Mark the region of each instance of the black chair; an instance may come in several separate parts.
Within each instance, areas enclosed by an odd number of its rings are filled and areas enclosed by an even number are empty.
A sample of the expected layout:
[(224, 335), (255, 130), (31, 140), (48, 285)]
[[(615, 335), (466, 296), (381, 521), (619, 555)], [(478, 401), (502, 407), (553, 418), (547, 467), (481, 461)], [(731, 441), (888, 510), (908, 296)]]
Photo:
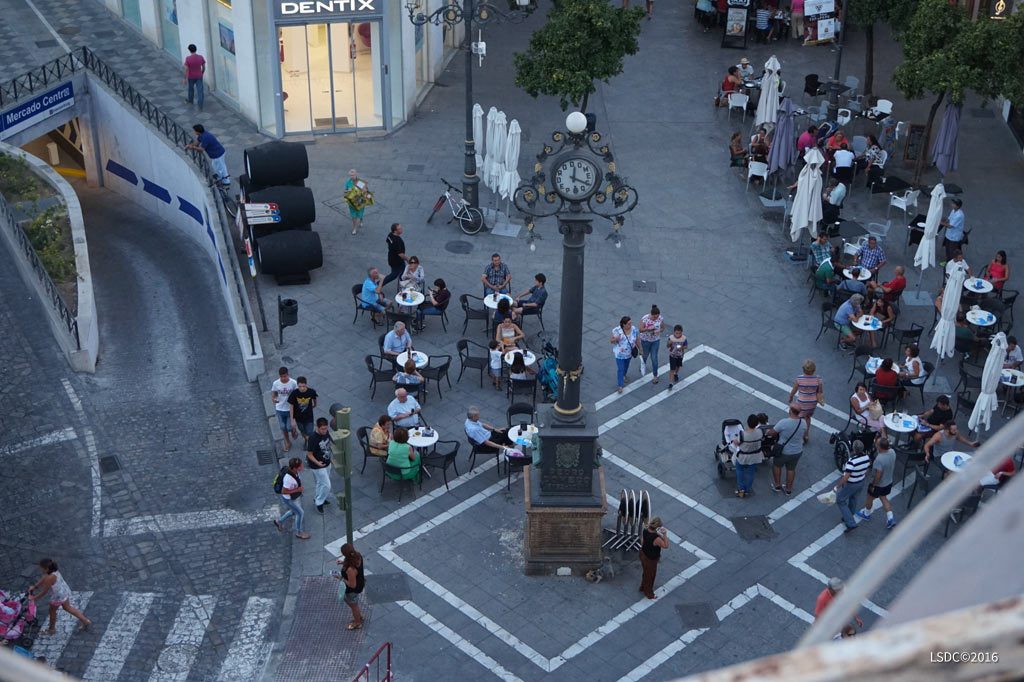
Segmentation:
[(386, 316), (386, 324), (389, 329), (393, 329), (396, 322), (403, 322), (410, 333), (413, 329), (414, 317), (411, 315), (387, 310), (385, 314)]
[(353, 325), (362, 313), (370, 313), (370, 318), (374, 328), (380, 324), (375, 315), (375, 311), (367, 306), (371, 305), (361, 298), (362, 286), (360, 283), (352, 286), (352, 294), (355, 312), (354, 311)]
[[(489, 349), (477, 343), (464, 339), (460, 339), (457, 343), (457, 349), (459, 354), (461, 366), (459, 375), (457, 382), (461, 381), (464, 372), (467, 368), (480, 370), (480, 386), (483, 387), (483, 377), (485, 372), (489, 366)], [(470, 345), (477, 347), (485, 352), (483, 356), (475, 356), (470, 353)]]
[(815, 342), (827, 331), (835, 329), (833, 322), (834, 312), (834, 307), (831, 302), (824, 302), (821, 306), (821, 315), (819, 332), (815, 338)]
[(929, 472), (928, 462), (914, 463), (913, 469), (915, 478), (906, 507), (908, 511), (911, 507), (915, 496), (920, 486), (922, 496), (926, 496), (931, 490), (941, 482), (941, 475), (933, 471)]
[(530, 396), (531, 404), (536, 405), (537, 378), (534, 378), (526, 380), (509, 378), (507, 386), (507, 395), (514, 404), (516, 396)]
[(454, 468), (456, 477), (459, 475), (456, 459), (460, 445), (458, 441), (439, 441), (433, 445), (432, 452), (423, 456), (422, 461), (423, 466), (430, 469), (441, 469), (446, 490), (449, 489), (447, 477), (447, 471), (449, 467)]
[(812, 301), (817, 293), (821, 293), (825, 298), (832, 298), (835, 294), (835, 290), (834, 286), (819, 286), (817, 279), (813, 279), (810, 288), (808, 303)]
[(541, 325), (542, 329), (546, 331), (543, 319), (543, 310), (544, 306), (527, 306), (522, 308), (522, 312), (520, 318), (520, 327), (524, 328), (525, 317), (530, 316), (537, 316)]
[[(484, 306), (482, 298), (462, 293), (459, 297), (459, 301), (465, 315), (463, 333), (465, 335), (470, 320), (484, 320), (484, 328), (486, 331), (490, 317), (488, 309)], [(481, 307), (477, 308), (471, 305), (470, 298), (479, 302)]]
[(467, 434), (467, 442), (471, 448), (470, 455), (470, 465), (469, 469), (471, 472), (475, 468), (476, 458), (478, 454), (483, 455), (494, 455), (495, 461), (499, 468), (499, 477), (500, 475), (500, 460), (498, 450), (493, 450), (488, 446), (475, 443)]
[(909, 329), (895, 329), (893, 333), (893, 338), (897, 340), (899, 347), (902, 348), (913, 343), (919, 343), (920, 338), (924, 330), (923, 326), (916, 323), (912, 323)]
[(382, 457), (371, 452), (368, 438), (370, 427), (364, 427), (366, 426), (357, 428), (357, 439), (363, 451), (364, 457), (363, 465), (360, 472), (361, 473), (365, 472), (365, 467), (369, 457), (381, 458)]
[(876, 380), (872, 377), (867, 383), (868, 392), (878, 399), (880, 404), (888, 411), (892, 411), (898, 408), (899, 400), (899, 386), (881, 386), (877, 384)]
[(865, 366), (868, 358), (872, 356), (873, 347), (863, 344), (858, 344), (854, 349), (851, 372), (848, 379), (848, 382), (852, 380), (855, 374), (859, 371), (862, 377), (862, 382), (867, 383), (868, 375)]
[[(904, 387), (907, 389), (917, 389), (923, 406), (925, 402), (924, 395), (924, 386), (927, 381), (917, 384), (913, 384), (909, 380), (904, 383)], [(923, 370), (926, 376), (930, 376), (936, 370), (932, 362), (924, 361), (922, 363)]]
[(401, 388), (405, 389), (408, 395), (417, 398), (419, 403), (424, 404), (426, 401), (426, 388), (424, 384), (416, 383), (395, 383), (395, 389)]
[(981, 370), (961, 360), (958, 368), (959, 378), (958, 382), (952, 391), (959, 395), (961, 388), (968, 390), (974, 390), (980, 392), (981, 388)]
[(532, 463), (532, 458), (527, 456), (522, 457), (505, 457), (507, 481), (506, 489), (510, 491), (511, 483), (511, 477), (513, 472), (517, 471), (521, 472), (524, 468)]
[[(367, 355), (364, 358), (367, 369), (371, 376), (371, 381), (370, 385), (371, 391), (371, 399), (374, 399), (377, 383), (391, 383), (394, 373), (390, 368), (386, 370), (382, 369), (384, 360), (381, 356)], [(379, 366), (376, 361), (380, 362)]]
[(451, 390), (449, 371), (453, 358), (449, 355), (444, 355), (440, 356), (430, 356), (428, 360), (428, 365), (419, 371), (427, 381), (433, 381), (436, 387), (439, 399), (443, 398), (440, 387), (440, 382), (442, 378), (446, 381)]
[[(380, 494), (383, 495), (384, 487), (387, 480), (391, 480), (396, 481), (399, 485), (399, 494), (398, 501), (400, 504), (403, 491), (407, 482), (411, 488), (417, 483), (422, 491), (422, 470), (419, 463), (406, 467), (398, 467), (389, 464), (382, 458), (382, 481), (380, 490)], [(416, 478), (404, 478), (404, 475), (413, 470), (417, 472)]]
[(811, 73), (805, 76), (805, 83), (803, 93), (808, 96), (815, 97), (823, 95), (824, 93), (818, 74)]
[[(448, 321), (446, 309), (447, 307), (438, 310), (441, 310), (438, 312), (427, 312), (426, 309), (422, 309), (423, 321), (425, 325), (425, 318), (431, 316), (437, 316), (440, 318), (444, 332), (447, 332), (447, 325)], [(422, 330), (423, 326), (421, 325), (420, 329)], [(429, 296), (428, 301), (429, 303)]]
[[(527, 403), (513, 403), (506, 411), (508, 427), (510, 428), (523, 422), (530, 424), (534, 424), (535, 410), (535, 406)], [(527, 417), (525, 419), (521, 418), (514, 418), (520, 415)]]
[(898, 445), (894, 443), (892, 445), (894, 451), (898, 457), (902, 456), (904, 459), (901, 477), (901, 487), (904, 486), (908, 468), (924, 463), (924, 452), (922, 446), (912, 442), (907, 445)]

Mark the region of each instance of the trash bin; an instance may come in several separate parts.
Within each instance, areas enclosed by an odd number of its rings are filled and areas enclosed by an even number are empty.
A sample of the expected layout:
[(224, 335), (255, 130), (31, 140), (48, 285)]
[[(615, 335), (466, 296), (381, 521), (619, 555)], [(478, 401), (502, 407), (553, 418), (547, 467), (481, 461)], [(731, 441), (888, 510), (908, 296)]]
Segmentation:
[(279, 296), (279, 327), (295, 326), (298, 321), (298, 303), (295, 299), (287, 298), (281, 299)]

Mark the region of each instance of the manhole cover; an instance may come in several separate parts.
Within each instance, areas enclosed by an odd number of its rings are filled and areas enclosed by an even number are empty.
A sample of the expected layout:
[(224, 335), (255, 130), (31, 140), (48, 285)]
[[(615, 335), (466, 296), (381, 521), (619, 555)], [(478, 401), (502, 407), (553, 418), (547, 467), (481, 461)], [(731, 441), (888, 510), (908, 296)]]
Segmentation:
[(77, 27), (68, 26), (66, 27), (57, 28), (56, 32), (61, 35), (70, 36), (77, 35), (81, 30)]
[(282, 362), (289, 365), (294, 363), (296, 361), (290, 356), (282, 356)]
[(199, 650), (198, 646), (190, 644), (178, 644), (165, 647), (159, 656), (157, 663), (157, 667), (160, 671), (168, 673), (186, 673), (190, 670), (191, 666), (197, 655)]
[(106, 456), (99, 459), (99, 465), (102, 474), (109, 474), (120, 470), (120, 465), (116, 456), (110, 455), (112, 456)]
[(374, 603), (392, 602), (411, 599), (410, 590), (405, 573), (392, 573), (390, 574), (376, 574), (367, 579), (365, 591), (369, 600)]
[(644, 280), (633, 280), (633, 288), (634, 292), (657, 293), (657, 287), (656, 282)]
[(425, 165), (421, 164), (409, 164), (407, 167), (407, 172), (421, 172), (425, 169)]
[(690, 603), (677, 605), (675, 608), (680, 617), (683, 630), (706, 628), (716, 626), (719, 622), (714, 609), (709, 603)]
[(979, 118), (994, 118), (995, 114), (992, 109), (984, 108), (975, 108), (971, 110), (971, 116)]
[(471, 242), (460, 240), (456, 240), (454, 241), (450, 241), (445, 244), (445, 249), (451, 253), (460, 254), (467, 254), (473, 252), (474, 246)]
[(275, 463), (276, 457), (274, 451), (272, 450), (261, 449), (256, 451), (258, 465), (267, 465)]
[(746, 541), (750, 541), (764, 539), (770, 539), (777, 535), (768, 520), (766, 516), (761, 515), (757, 516), (749, 516), (731, 517), (730, 519), (740, 537)]

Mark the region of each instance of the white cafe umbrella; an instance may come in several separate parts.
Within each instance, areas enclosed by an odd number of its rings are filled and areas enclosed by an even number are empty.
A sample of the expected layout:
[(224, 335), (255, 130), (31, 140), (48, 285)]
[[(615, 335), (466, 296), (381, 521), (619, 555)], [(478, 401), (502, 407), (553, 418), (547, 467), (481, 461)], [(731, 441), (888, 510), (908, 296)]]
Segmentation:
[(812, 238), (817, 237), (817, 224), (822, 218), (821, 184), (822, 186), (821, 169), (824, 162), (824, 157), (816, 147), (810, 147), (804, 155), (805, 165), (798, 176), (797, 189), (792, 208), (790, 237), (794, 243), (800, 239), (800, 231), (807, 228)]
[(930, 346), (937, 354), (940, 361), (945, 357), (952, 357), (954, 353), (955, 337), (955, 318), (958, 310), (965, 274), (962, 269), (956, 268), (948, 278), (944, 290), (941, 311), (941, 316), (935, 327)]
[(998, 401), (996, 396), (996, 392), (1001, 380), (1001, 375), (1007, 352), (1007, 341), (1004, 333), (1000, 332), (992, 338), (990, 351), (987, 357), (981, 379), (981, 391), (968, 422), (970, 430), (977, 431), (980, 424), (984, 424), (986, 430), (990, 429), (991, 416), (997, 408)]
[(760, 96), (754, 124), (755, 128), (765, 123), (773, 125), (777, 122), (779, 105), (779, 81), (778, 74), (781, 69), (781, 64), (773, 54), (765, 64), (765, 72), (761, 81)]
[(482, 107), (478, 103), (473, 106), (472, 114), (473, 118), (473, 131), (476, 153), (476, 165), (479, 173), (484, 161), (483, 152), (485, 145), (483, 111)]
[(487, 146), (483, 164), (478, 167), (478, 174), (483, 184), (489, 187), (488, 180), (489, 170), (493, 162), (493, 148), (496, 140), (495, 136), (495, 130), (498, 114), (498, 110), (492, 106), (487, 113), (486, 124), (486, 140), (491, 143)]
[(485, 163), (485, 183), (494, 193), (498, 193), (503, 171), (505, 146), (507, 134), (507, 120), (504, 112), (499, 111), (496, 116), (493, 134), (488, 133), (488, 145)]
[(914, 257), (914, 266), (920, 268), (922, 276), (925, 269), (936, 266), (935, 251), (935, 240), (940, 224), (946, 192), (943, 185), (939, 183), (933, 188), (925, 223), (924, 232)]
[(510, 198), (519, 185), (521, 180), (518, 171), (518, 166), (520, 150), (521, 129), (517, 120), (513, 119), (509, 125), (508, 133), (505, 147), (503, 164), (499, 192), (502, 198)]

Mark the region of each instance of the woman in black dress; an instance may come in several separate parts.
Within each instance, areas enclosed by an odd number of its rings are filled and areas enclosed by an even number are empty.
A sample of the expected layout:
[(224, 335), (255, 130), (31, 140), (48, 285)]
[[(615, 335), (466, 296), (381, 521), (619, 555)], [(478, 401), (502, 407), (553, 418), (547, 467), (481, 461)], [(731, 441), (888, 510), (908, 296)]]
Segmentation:
[(352, 544), (346, 543), (341, 548), (342, 558), (337, 561), (343, 566), (339, 577), (345, 584), (344, 600), (352, 612), (353, 620), (347, 626), (347, 630), (356, 630), (361, 628), (363, 624), (363, 617), (358, 602), (359, 596), (363, 591), (365, 584), (363, 561), (361, 554), (357, 552)]
[(643, 532), (642, 546), (640, 552), (640, 559), (642, 570), (642, 577), (639, 590), (649, 599), (656, 599), (653, 589), (654, 582), (656, 577), (658, 562), (660, 558), (661, 550), (668, 547), (667, 529), (662, 526), (660, 517), (651, 518)]

